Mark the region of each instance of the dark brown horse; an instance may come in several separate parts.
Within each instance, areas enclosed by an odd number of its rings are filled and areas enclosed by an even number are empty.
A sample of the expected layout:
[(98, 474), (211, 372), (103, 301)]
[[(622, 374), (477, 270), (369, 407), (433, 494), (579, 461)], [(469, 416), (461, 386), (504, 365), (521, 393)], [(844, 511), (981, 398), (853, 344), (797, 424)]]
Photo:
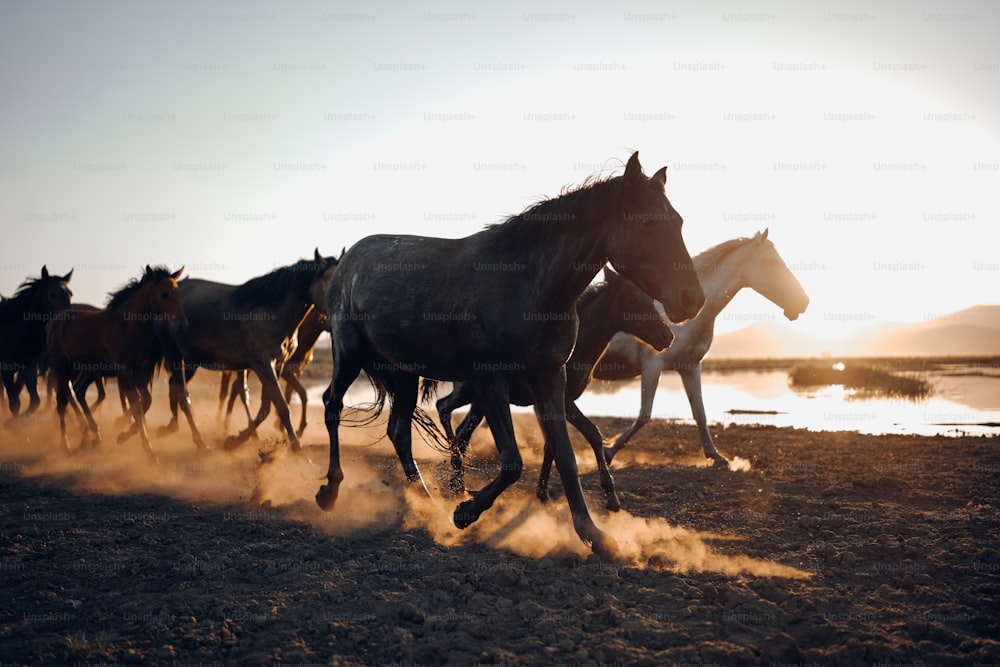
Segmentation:
[[(298, 395), (302, 408), (296, 434), (301, 438), (307, 424), (308, 395), (306, 390), (299, 379), (311, 361), (314, 349), (321, 335), (328, 330), (327, 317), (314, 307), (301, 321), (289, 345), (292, 349), (285, 359), (276, 360), (276, 374), (285, 381), (284, 399), (289, 402), (293, 391)], [(246, 413), (248, 422), (252, 421), (249, 408), (249, 390), (246, 380), (246, 370), (233, 371), (222, 371), (220, 384), (219, 403), (220, 410), (225, 404), (225, 423), (227, 427), (235, 403), (238, 399)]]
[[(594, 367), (616, 332), (623, 331), (635, 336), (657, 350), (666, 349), (674, 337), (667, 323), (656, 308), (654, 300), (629, 281), (605, 267), (605, 282), (589, 287), (579, 298), (576, 308), (580, 326), (573, 352), (566, 365), (567, 380), (565, 398), (567, 419), (587, 440), (594, 452), (608, 509), (616, 512), (620, 507), (613, 479), (603, 454), (604, 439), (597, 426), (582, 413), (575, 402), (590, 383)], [(454, 493), (464, 489), (463, 457), (469, 445), (472, 433), (482, 420), (471, 386), (466, 383), (457, 383), (451, 394), (438, 400), (436, 406), (450, 444), (453, 474), (449, 484)], [(536, 492), (541, 501), (548, 501), (548, 483), (552, 462), (551, 453), (546, 449)], [(467, 404), (472, 406), (456, 432), (452, 433), (450, 421), (452, 411)], [(511, 403), (530, 406), (531, 397), (511, 394)]]
[(347, 251), (328, 284), (324, 306), (331, 325), (334, 374), (324, 398), (326, 425), (331, 443), (327, 483), (317, 492), (317, 504), (327, 511), (334, 506), (342, 479), (338, 434), (344, 394), (363, 369), (392, 404), (387, 431), (409, 481), (423, 483), (412, 455), (411, 428), (421, 378), (469, 382), (496, 442), (501, 462), (500, 475), (454, 511), (454, 522), (460, 529), (469, 526), (521, 475), (522, 467), (509, 407), (512, 394), (529, 395), (563, 481), (576, 532), (583, 541), (602, 553), (616, 553), (616, 542), (596, 527), (586, 505), (565, 420), (566, 363), (574, 347), (578, 325), (575, 303), (607, 261), (649, 295), (663, 302), (669, 319), (681, 322), (695, 315), (705, 301), (681, 234), (682, 219), (665, 196), (666, 167), (650, 178), (643, 174), (637, 153), (630, 158), (623, 175), (590, 182), (467, 238), (453, 239), (383, 234), (364, 238)]
[[(147, 266), (142, 276), (131, 281), (118, 291), (110, 295), (105, 309), (94, 312), (75, 312), (73, 318), (53, 320), (47, 328), (47, 341), (50, 370), (55, 374), (57, 386), (57, 404), (63, 447), (68, 449), (65, 421), (66, 408), (70, 401), (70, 384), (83, 373), (91, 377), (113, 373), (130, 406), (134, 423), (129, 431), (118, 435), (118, 441), (123, 442), (136, 432), (140, 433), (143, 449), (153, 455), (145, 424), (145, 409), (149, 404), (150, 358), (154, 356), (157, 345), (154, 324), (160, 323), (174, 329), (183, 329), (186, 323), (177, 280), (183, 269), (171, 273), (167, 268)], [(100, 441), (100, 432), (82, 392), (77, 395), (95, 444)], [(81, 446), (86, 446), (88, 438), (85, 433)]]
[(37, 391), (37, 376), (45, 356), (45, 327), (48, 322), (59, 317), (60, 313), (70, 306), (72, 294), (68, 286), (73, 270), (64, 276), (52, 275), (43, 265), (40, 278), (24, 280), (13, 296), (0, 302), (0, 378), (6, 391), (10, 411), (15, 418), (20, 412), (20, 391), (22, 387), (27, 388), (30, 398), (27, 414), (33, 413), (40, 403)]
[(236, 446), (252, 436), (274, 405), (289, 437), (293, 451), (299, 451), (301, 446), (291, 423), (287, 404), (282, 397), (275, 373), (275, 360), (282, 356), (282, 346), (313, 306), (313, 288), (337, 262), (335, 257), (321, 257), (317, 249), (313, 259), (303, 259), (237, 286), (196, 279), (186, 279), (180, 282), (188, 325), (175, 339), (164, 338), (166, 364), (170, 372), (172, 420), (161, 430), (169, 432), (178, 428), (177, 407), (184, 411), (196, 442), (201, 440), (192, 414), (184, 382), (199, 368), (218, 370), (253, 369), (262, 384), (262, 406), (246, 430), (227, 439), (226, 446)]

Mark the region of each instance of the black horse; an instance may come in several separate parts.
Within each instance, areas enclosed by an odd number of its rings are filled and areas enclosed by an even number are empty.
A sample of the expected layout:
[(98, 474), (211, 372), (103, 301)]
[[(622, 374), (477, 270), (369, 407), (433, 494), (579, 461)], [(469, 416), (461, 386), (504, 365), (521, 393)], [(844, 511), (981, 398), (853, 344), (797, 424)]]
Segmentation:
[(631, 155), (623, 175), (590, 182), (557, 198), (540, 202), (519, 215), (460, 240), (401, 235), (380, 235), (364, 238), (347, 251), (329, 283), (324, 303), (331, 327), (334, 374), (323, 401), (331, 451), (327, 480), (315, 497), (321, 509), (333, 508), (344, 476), (340, 464), (338, 431), (344, 395), (362, 369), (375, 383), (382, 397), (393, 396), (387, 431), (409, 481), (423, 483), (411, 452), (411, 426), (421, 378), (469, 382), (494, 436), (501, 461), (501, 474), (455, 511), (454, 522), (460, 529), (472, 524), (523, 471), (509, 408), (512, 393), (530, 395), (546, 441), (551, 444), (578, 536), (603, 554), (616, 552), (616, 543), (594, 525), (583, 495), (565, 418), (566, 363), (574, 347), (578, 325), (576, 301), (607, 261), (649, 295), (663, 302), (668, 318), (680, 322), (696, 315), (705, 299), (680, 232), (682, 220), (665, 195), (666, 167), (650, 178), (644, 175), (637, 154)]
[(40, 278), (30, 278), (24, 281), (13, 296), (0, 302), (0, 377), (7, 393), (8, 405), (13, 416), (19, 416), (21, 406), (20, 389), (26, 387), (31, 398), (26, 414), (34, 412), (40, 403), (37, 391), (37, 380), (39, 368), (45, 364), (45, 328), (48, 323), (69, 307), (72, 294), (68, 284), (73, 274), (72, 270), (64, 276), (52, 275), (43, 265)]
[[(615, 491), (614, 482), (603, 453), (604, 440), (597, 426), (582, 413), (575, 402), (589, 385), (594, 367), (615, 334), (620, 330), (637, 337), (657, 350), (665, 350), (674, 338), (668, 324), (655, 307), (655, 301), (632, 283), (605, 267), (605, 282), (587, 288), (578, 300), (576, 308), (580, 326), (573, 352), (566, 365), (567, 382), (565, 395), (567, 420), (585, 437), (594, 452), (608, 509), (615, 511), (620, 510), (620, 502)], [(483, 418), (475, 403), (474, 393), (469, 383), (456, 383), (451, 394), (438, 400), (436, 406), (440, 420), (449, 439), (453, 472), (450, 482), (451, 490), (457, 493), (464, 489), (463, 457), (468, 448), (472, 434)], [(536, 494), (543, 502), (549, 500), (548, 483), (552, 461), (551, 453), (546, 449)], [(467, 404), (473, 405), (455, 433), (451, 430), (451, 412)], [(529, 406), (532, 397), (511, 393), (511, 403)]]
[(217, 370), (252, 369), (257, 375), (262, 385), (262, 403), (257, 415), (244, 431), (227, 439), (226, 446), (235, 446), (249, 438), (268, 414), (273, 403), (284, 426), (294, 451), (300, 451), (301, 445), (290, 420), (288, 406), (277, 383), (274, 360), (281, 358), (283, 345), (313, 306), (315, 286), (323, 279), (326, 271), (336, 266), (337, 258), (320, 256), (317, 249), (313, 259), (303, 259), (237, 286), (192, 278), (179, 281), (188, 325), (175, 336), (162, 331), (161, 342), (164, 348), (165, 363), (170, 373), (170, 399), (172, 419), (160, 432), (170, 432), (177, 429), (177, 407), (185, 412), (196, 444), (201, 445), (201, 438), (191, 412), (185, 384), (199, 367)]

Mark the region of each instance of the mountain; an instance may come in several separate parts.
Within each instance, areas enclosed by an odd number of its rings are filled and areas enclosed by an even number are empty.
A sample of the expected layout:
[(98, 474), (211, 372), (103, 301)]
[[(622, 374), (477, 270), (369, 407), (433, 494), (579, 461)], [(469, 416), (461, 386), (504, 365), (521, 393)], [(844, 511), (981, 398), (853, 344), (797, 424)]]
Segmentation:
[(886, 322), (874, 324), (863, 332), (842, 341), (827, 342), (794, 330), (794, 323), (766, 322), (758, 323), (739, 330), (716, 336), (710, 352), (712, 358), (770, 358), (816, 356), (827, 354), (855, 356), (943, 356), (966, 355), (1000, 355), (1000, 305), (973, 307), (916, 324), (906, 324)]

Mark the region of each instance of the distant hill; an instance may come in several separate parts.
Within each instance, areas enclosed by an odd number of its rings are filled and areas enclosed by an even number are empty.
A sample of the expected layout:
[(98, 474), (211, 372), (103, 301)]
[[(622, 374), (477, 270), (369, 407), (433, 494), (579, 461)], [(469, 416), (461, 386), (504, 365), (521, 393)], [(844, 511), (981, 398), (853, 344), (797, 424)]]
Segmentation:
[(953, 355), (1000, 355), (1000, 304), (970, 308), (917, 324), (880, 323), (848, 339), (831, 344), (795, 330), (793, 323), (768, 322), (758, 323), (739, 330), (716, 336), (710, 352), (712, 358), (768, 358), (818, 356), (825, 353), (856, 356), (930, 356)]

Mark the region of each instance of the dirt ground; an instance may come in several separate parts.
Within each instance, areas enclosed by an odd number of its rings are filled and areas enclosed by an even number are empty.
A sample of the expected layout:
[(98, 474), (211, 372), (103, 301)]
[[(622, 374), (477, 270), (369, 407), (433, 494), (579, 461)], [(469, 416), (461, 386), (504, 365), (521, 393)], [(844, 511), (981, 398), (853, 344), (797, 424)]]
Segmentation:
[[(544, 506), (532, 496), (539, 463), (538, 432), (529, 414), (516, 417), (526, 473), (475, 526), (460, 532), (449, 521), (457, 500), (442, 496), (443, 456), (422, 443), (416, 448), (432, 498), (404, 489), (401, 469), (379, 424), (343, 430), (346, 481), (334, 513), (322, 513), (312, 501), (325, 469), (325, 431), (317, 408), (303, 439), (310, 461), (288, 455), (269, 418), (259, 439), (235, 451), (196, 455), (185, 427), (175, 436), (153, 438), (160, 464), (150, 465), (135, 441), (115, 444), (117, 405), (102, 406), (105, 441), (101, 448), (65, 455), (58, 449), (54, 416), (48, 411), (2, 433), (0, 456), (0, 658), (4, 664), (303, 665), (307, 664), (820, 665), (963, 665), (1000, 663), (1000, 439), (866, 435), (743, 426), (713, 428), (719, 450), (740, 460), (735, 472), (708, 468), (692, 427), (654, 420), (612, 465), (624, 510), (611, 516), (604, 511), (591, 455), (574, 433), (588, 501), (598, 523), (619, 540), (623, 562), (606, 562), (588, 553), (570, 528), (568, 510), (561, 498)], [(498, 469), (486, 428), (474, 440), (469, 481), (473, 489)], [(198, 403), (200, 423), (212, 442), (222, 441), (212, 388), (205, 382)], [(623, 430), (625, 419), (598, 419), (606, 436)], [(159, 395), (149, 420), (154, 427), (165, 422)], [(260, 450), (278, 452), (262, 464)]]

